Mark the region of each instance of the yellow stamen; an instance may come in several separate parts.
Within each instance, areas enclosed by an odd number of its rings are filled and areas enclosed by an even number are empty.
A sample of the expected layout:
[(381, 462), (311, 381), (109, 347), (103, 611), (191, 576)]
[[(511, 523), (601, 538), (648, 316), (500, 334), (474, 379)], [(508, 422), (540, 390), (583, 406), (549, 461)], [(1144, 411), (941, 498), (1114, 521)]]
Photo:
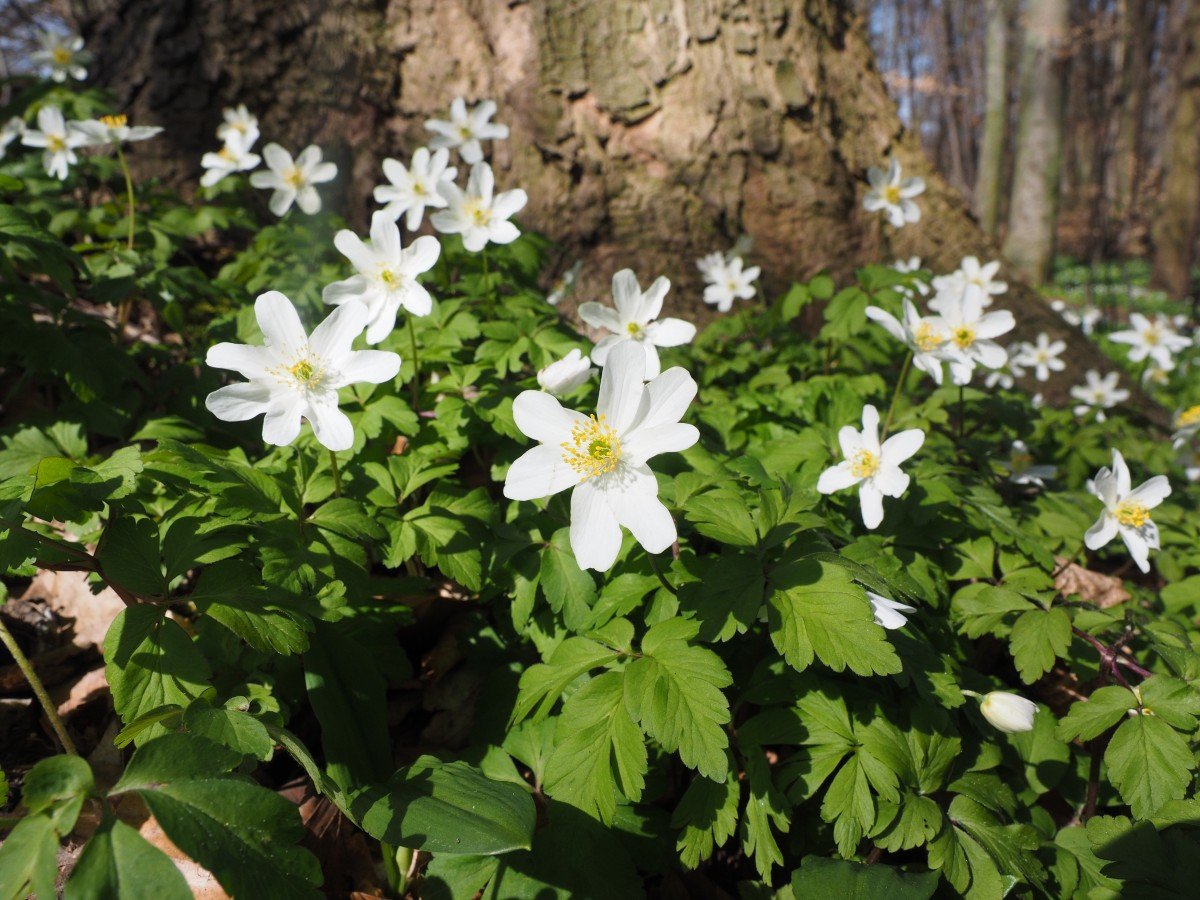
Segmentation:
[(1177, 419), (1177, 426), (1189, 426), (1200, 422), (1200, 405), (1195, 405), (1180, 413)]
[(381, 281), (390, 289), (395, 289), (400, 281), (400, 276), (396, 273), (389, 269), (383, 269), (379, 276)]
[(882, 189), (882, 194), (884, 201), (891, 205), (899, 205), (901, 201), (900, 187), (896, 185), (888, 185)]
[(66, 65), (70, 63), (72, 58), (72, 54), (70, 50), (65, 47), (60, 46), (55, 48), (52, 52), (52, 57), (55, 63), (62, 65)]
[(65, 140), (61, 137), (57, 135), (46, 135), (47, 145), (47, 151), (52, 154), (64, 152), (67, 148)]
[(470, 220), (477, 226), (485, 226), (489, 223), (491, 216), (490, 210), (481, 205), (476, 201), (470, 201), (465, 208), (466, 217)]
[(419, 182), (414, 182), (411, 189), (414, 195), (419, 196), (425, 196), (427, 192), (423, 183)]
[(1161, 335), (1160, 330), (1156, 327), (1152, 327), (1143, 332), (1143, 339), (1145, 343), (1150, 346), (1154, 346), (1159, 344), (1161, 340)]
[(1032, 456), (1028, 453), (1014, 452), (1011, 457), (1010, 464), (1013, 472), (1017, 474), (1023, 473), (1029, 469), (1033, 462)]
[(570, 440), (562, 442), (563, 460), (586, 479), (599, 476), (614, 471), (621, 460), (621, 443), (616, 431), (606, 423), (603, 415), (594, 415), (588, 419), (576, 423), (572, 430)]
[(953, 330), (951, 337), (955, 344), (961, 349), (966, 349), (973, 345), (975, 341), (975, 330), (969, 326), (962, 325)]
[(1141, 528), (1150, 521), (1150, 514), (1148, 509), (1142, 504), (1132, 500), (1126, 500), (1118, 504), (1114, 514), (1119, 524), (1136, 528)]
[(304, 183), (304, 175), (298, 167), (292, 166), (284, 175), (284, 179), (294, 187), (298, 189), (302, 187)]
[(290, 367), (288, 371), (295, 380), (304, 387), (314, 388), (319, 385), (323, 377), (323, 371), (308, 359), (303, 359)]
[(128, 121), (127, 115), (106, 115), (99, 118), (99, 121), (108, 128), (113, 129), (125, 126)]
[(913, 333), (914, 341), (918, 350), (922, 352), (930, 352), (940, 345), (944, 339), (942, 335), (932, 326), (926, 322), (920, 322)]
[(474, 136), (469, 125), (463, 125), (458, 128), (460, 138), (464, 140), (469, 140)]
[(867, 449), (861, 449), (856, 451), (849, 457), (851, 474), (857, 479), (864, 479), (873, 475), (879, 470), (880, 460), (878, 455)]

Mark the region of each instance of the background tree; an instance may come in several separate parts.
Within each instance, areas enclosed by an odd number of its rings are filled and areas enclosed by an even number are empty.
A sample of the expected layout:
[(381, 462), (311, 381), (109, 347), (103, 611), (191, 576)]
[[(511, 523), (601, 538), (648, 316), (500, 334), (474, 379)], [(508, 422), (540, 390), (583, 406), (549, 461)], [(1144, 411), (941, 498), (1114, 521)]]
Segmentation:
[[(150, 170), (178, 181), (192, 179), (225, 105), (243, 101), (263, 117), (263, 134), (295, 149), (313, 140), (334, 151), (341, 165), (344, 208), (360, 227), (384, 156), (405, 156), (428, 138), (422, 122), (445, 111), (454, 95), (496, 98), (513, 135), (492, 153), (500, 186), (522, 185), (531, 199), (521, 218), (565, 247), (564, 269), (577, 254), (585, 262), (580, 299), (604, 295), (611, 272), (632, 264), (644, 279), (663, 272), (673, 279), (673, 308), (703, 316), (693, 259), (731, 245), (740, 233), (752, 234), (768, 291), (824, 268), (842, 277), (858, 264), (917, 254), (936, 270), (951, 270), (967, 253), (993, 259), (998, 252), (970, 217), (962, 198), (931, 170), (914, 135), (904, 130), (851, 0), (721, 0), (680, 2), (548, 0), (502, 4), (480, 0), (415, 0), (379, 4), (359, 1), (272, 3), (230, 0), (196, 6), (141, 0), (92, 0), (75, 4), (76, 20), (99, 55), (93, 72), (138, 119), (167, 127)], [(920, 225), (906, 228), (885, 245), (878, 220), (860, 210), (865, 171), (891, 154), (929, 182)], [(1060, 321), (1033, 291), (1017, 286), (1007, 297), (1027, 338), (1042, 330), (1068, 341), (1078, 370), (1108, 365), (1098, 349)], [(1064, 378), (1045, 393), (1061, 400), (1072, 381)]]
[(1009, 0), (988, 0), (985, 52), (985, 107), (975, 192), (975, 205), (981, 226), (987, 234), (995, 236), (999, 221), (1002, 196), (1005, 141), (1009, 128), (1008, 66)]

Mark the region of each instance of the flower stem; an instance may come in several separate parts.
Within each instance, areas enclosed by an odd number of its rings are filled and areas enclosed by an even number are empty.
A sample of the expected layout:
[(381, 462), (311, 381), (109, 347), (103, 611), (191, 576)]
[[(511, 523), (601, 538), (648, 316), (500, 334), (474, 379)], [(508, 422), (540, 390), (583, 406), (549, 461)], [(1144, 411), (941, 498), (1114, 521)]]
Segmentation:
[(411, 358), (413, 363), (414, 371), (411, 386), (412, 405), (414, 413), (419, 413), (420, 381), (421, 373), (417, 342), (413, 317), (408, 315), (408, 328), (412, 347)]
[(134, 190), (130, 171), (120, 143), (118, 141), (117, 146), (118, 160), (124, 176), (127, 198), (129, 221), (127, 240), (127, 249), (132, 250), (134, 246), (135, 226), (135, 219), (136, 215)]
[(667, 579), (661, 569), (657, 559), (654, 554), (652, 554), (647, 551), (646, 555), (655, 574), (662, 585), (666, 589), (673, 595), (677, 595), (678, 591)]
[(342, 494), (342, 483), (336, 453), (330, 449), (329, 456), (334, 484), (334, 494), (336, 498), (340, 498)]
[(958, 440), (960, 444), (963, 439), (965, 422), (964, 405), (964, 393), (965, 389), (964, 385), (959, 385), (958, 394)]
[(66, 728), (44, 686), (30, 662), (22, 651), (0, 616), (0, 640), (10, 652), (22, 673), (25, 677), (46, 714), (52, 728), (66, 753), (77, 757), (78, 751), (67, 732)]
[(880, 437), (881, 442), (887, 438), (900, 395), (902, 393), (911, 363), (913, 359), (913, 353), (910, 349), (905, 358), (894, 391)]

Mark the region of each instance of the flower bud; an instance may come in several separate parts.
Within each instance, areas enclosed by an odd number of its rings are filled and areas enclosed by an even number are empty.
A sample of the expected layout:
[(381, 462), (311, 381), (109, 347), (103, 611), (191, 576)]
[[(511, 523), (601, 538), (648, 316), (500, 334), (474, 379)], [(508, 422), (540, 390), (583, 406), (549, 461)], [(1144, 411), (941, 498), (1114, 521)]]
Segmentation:
[(574, 349), (563, 358), (540, 370), (537, 375), (538, 382), (543, 390), (555, 396), (561, 396), (584, 384), (596, 370), (591, 367), (590, 357), (582, 356), (579, 349)]
[(989, 723), (999, 730), (1008, 733), (1027, 732), (1034, 728), (1034, 717), (1037, 711), (1036, 704), (1025, 698), (1013, 693), (994, 691), (983, 696), (980, 708), (982, 713)]

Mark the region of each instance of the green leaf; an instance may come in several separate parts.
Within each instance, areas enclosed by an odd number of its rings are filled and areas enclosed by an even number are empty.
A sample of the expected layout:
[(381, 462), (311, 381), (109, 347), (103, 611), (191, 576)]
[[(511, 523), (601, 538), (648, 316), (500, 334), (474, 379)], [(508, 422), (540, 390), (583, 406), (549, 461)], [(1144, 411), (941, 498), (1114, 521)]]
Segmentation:
[(1129, 710), (1138, 708), (1137, 699), (1129, 689), (1115, 685), (1102, 687), (1092, 692), (1089, 698), (1073, 703), (1065, 717), (1058, 723), (1057, 734), (1063, 741), (1094, 739), (1125, 718)]
[(228, 772), (242, 760), (242, 755), (194, 735), (170, 734), (151, 741), (136, 751), (121, 779), (113, 788), (112, 795), (134, 793), (142, 799), (173, 844), (215, 876), (223, 888), (234, 896), (284, 900), (291, 898), (320, 898), (321, 871), (315, 857), (295, 845), (305, 834), (296, 806), (274, 792)]
[(193, 895), (183, 875), (170, 858), (143, 838), (133, 827), (109, 817), (101, 825), (83, 849), (64, 891), (64, 900), (92, 900), (96, 898), (120, 898), (124, 900), (190, 900)]
[(1071, 642), (1071, 621), (1067, 611), (1059, 606), (1046, 611), (1032, 609), (1022, 614), (1013, 625), (1010, 644), (1016, 666), (1023, 681), (1028, 684), (1034, 682), (1052, 667), (1056, 658), (1064, 655)]
[(1182, 680), (1165, 675), (1155, 675), (1143, 682), (1139, 687), (1142, 704), (1148, 711), (1177, 729), (1187, 732), (1195, 731), (1197, 724), (1197, 715), (1200, 715), (1200, 693), (1194, 685)]
[(720, 556), (698, 557), (688, 563), (688, 569), (698, 576), (698, 580), (686, 582), (679, 589), (680, 610), (693, 611), (700, 626), (698, 637), (701, 641), (727, 641), (751, 628), (758, 619), (764, 598), (765, 582), (761, 562), (753, 556), (725, 550)]
[(1166, 801), (1181, 799), (1192, 779), (1195, 760), (1186, 740), (1168, 724), (1155, 716), (1139, 715), (1124, 721), (1114, 734), (1104, 754), (1104, 761), (1111, 779), (1136, 818), (1146, 818), (1156, 812)]
[(0, 900), (21, 900), (32, 893), (39, 897), (56, 898), (57, 852), (61, 835), (56, 830), (53, 820), (48, 815), (33, 815), (20, 820), (0, 846)]
[(721, 689), (732, 683), (732, 677), (719, 657), (713, 651), (687, 643), (697, 634), (697, 623), (677, 618), (659, 623), (648, 630), (641, 643), (641, 657), (630, 663), (625, 672), (625, 700), (630, 713), (648, 734), (669, 751), (678, 751), (684, 764), (715, 780), (723, 780), (727, 771), (726, 753), (728, 737), (723, 727), (730, 719), (729, 704)]
[(685, 516), (697, 529), (700, 533), (721, 543), (744, 547), (756, 547), (759, 539), (750, 511), (741, 495), (732, 489), (720, 488), (688, 499), (684, 507)]
[[(60, 755), (40, 760), (25, 776), (22, 791), (22, 803), (30, 813), (44, 812), (59, 804), (88, 796), (95, 785), (91, 768), (85, 760), (78, 756)], [(60, 830), (69, 831), (75, 822), (73, 818)]]
[(883, 629), (874, 622), (874, 616), (865, 593), (844, 569), (819, 560), (805, 559), (781, 568), (772, 574), (772, 591), (768, 603), (768, 620), (772, 641), (790, 665), (799, 670), (806, 669), (816, 657), (836, 672), (847, 668), (859, 675), (894, 674), (901, 670), (901, 664)]
[(385, 531), (375, 518), (370, 515), (359, 501), (346, 498), (337, 498), (325, 502), (309, 517), (309, 521), (321, 528), (351, 540), (359, 541), (372, 540), (382, 540), (385, 536)]
[(801, 867), (793, 873), (790, 884), (795, 898), (844, 898), (848, 900), (929, 900), (937, 888), (939, 877), (936, 872), (909, 873), (891, 866), (879, 864), (867, 865), (850, 861), (807, 856), (801, 862)]
[(788, 813), (790, 805), (774, 784), (771, 771), (761, 750), (757, 749), (745, 754), (745, 767), (749, 791), (742, 826), (742, 836), (745, 852), (752, 858), (762, 879), (770, 884), (774, 866), (783, 864), (783, 855), (774, 836), (773, 829), (786, 833), (791, 825)]
[(587, 618), (596, 600), (596, 587), (592, 576), (579, 567), (570, 546), (569, 537), (569, 528), (561, 528), (556, 531), (541, 555), (539, 580), (548, 603), (554, 611), (561, 614), (568, 628), (579, 628)]
[[(143, 604), (126, 608), (119, 613), (106, 635), (105, 644), (106, 675), (111, 688), (114, 706), (124, 722), (131, 722), (161, 707), (171, 705), (185, 706), (207, 688), (211, 672), (207, 660), (179, 624), (165, 617), (163, 609)], [(154, 725), (137, 735), (135, 742), (138, 746), (166, 731), (161, 725)]]
[(628, 712), (624, 699), (625, 682), (622, 673), (608, 672), (594, 678), (569, 697), (557, 722), (556, 746), (546, 766), (545, 783), (547, 792), (556, 799), (573, 805), (611, 825), (617, 807), (619, 793), (634, 802), (640, 799), (648, 766), (647, 751), (642, 734)]
[(626, 619), (614, 619), (588, 637), (570, 637), (557, 646), (546, 663), (533, 665), (521, 674), (518, 697), (510, 721), (515, 724), (531, 716), (535, 722), (544, 719), (567, 687), (583, 674), (617, 659), (631, 648), (634, 627)]
[(963, 632), (973, 639), (989, 633), (997, 633), (1013, 612), (1037, 609), (1037, 605), (1011, 589), (982, 583), (973, 583), (962, 588), (955, 594), (952, 604), (952, 612)]
[(688, 868), (694, 868), (711, 856), (714, 850), (723, 846), (736, 830), (741, 792), (737, 778), (731, 774), (721, 781), (695, 777), (672, 812), (671, 828), (681, 829), (677, 844), (682, 863)]
[(120, 517), (106, 528), (99, 543), (96, 554), (106, 577), (142, 599), (165, 597), (168, 591), (162, 565), (158, 528), (151, 520)]
[(185, 711), (183, 717), (184, 727), (190, 732), (227, 747), (239, 753), (266, 761), (271, 757), (274, 747), (274, 742), (263, 724), (246, 712), (236, 709), (214, 707), (199, 699)]
[(530, 847), (537, 813), (532, 798), (521, 785), (490, 780), (478, 770), (462, 762), (443, 763), (430, 756), (422, 756), (410, 767), (397, 773), (385, 783), (362, 791), (351, 800), (351, 809), (365, 831), (380, 841), (433, 853), (493, 855)]

